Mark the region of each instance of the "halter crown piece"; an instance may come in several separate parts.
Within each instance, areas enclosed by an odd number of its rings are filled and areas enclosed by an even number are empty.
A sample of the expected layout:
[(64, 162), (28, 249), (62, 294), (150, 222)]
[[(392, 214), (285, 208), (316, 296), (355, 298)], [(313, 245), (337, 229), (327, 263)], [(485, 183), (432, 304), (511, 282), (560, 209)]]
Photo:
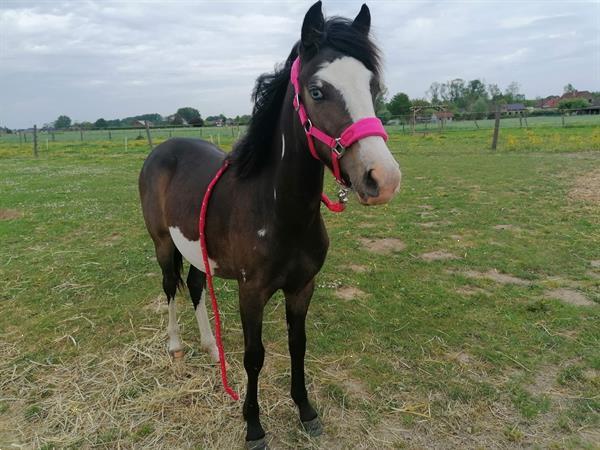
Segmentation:
[[(306, 135), (310, 152), (314, 158), (325, 163), (319, 156), (316, 150), (313, 137), (325, 144), (330, 148), (332, 172), (337, 182), (343, 187), (347, 186), (341, 175), (340, 160), (349, 146), (366, 137), (373, 136), (381, 137), (387, 142), (388, 136), (381, 121), (376, 117), (368, 117), (360, 119), (349, 126), (336, 138), (330, 136), (313, 125), (301, 100), (299, 78), (301, 67), (300, 59), (298, 56), (294, 61), (291, 68), (290, 79), (294, 89), (293, 106), (298, 115)], [(323, 192), (322, 200), (331, 211), (338, 212), (344, 211), (345, 203), (345, 194), (342, 190), (339, 203), (332, 203)]]

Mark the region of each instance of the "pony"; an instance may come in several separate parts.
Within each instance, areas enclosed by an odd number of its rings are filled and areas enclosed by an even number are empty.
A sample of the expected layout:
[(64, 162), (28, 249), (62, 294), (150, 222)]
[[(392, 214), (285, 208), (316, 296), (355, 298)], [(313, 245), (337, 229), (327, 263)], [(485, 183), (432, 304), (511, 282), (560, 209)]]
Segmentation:
[[(317, 275), (325, 261), (329, 243), (320, 205), (324, 181), (324, 166), (337, 172), (338, 181), (356, 193), (359, 203), (367, 206), (389, 202), (400, 187), (401, 171), (386, 145), (384, 129), (375, 117), (374, 102), (381, 90), (380, 52), (369, 36), (371, 16), (365, 4), (353, 20), (337, 17), (324, 19), (320, 1), (310, 7), (303, 20), (301, 36), (282, 65), (258, 78), (253, 93), (254, 107), (246, 133), (228, 155), (211, 143), (197, 139), (172, 138), (155, 147), (144, 162), (139, 178), (139, 189), (144, 220), (155, 247), (157, 261), (162, 271), (162, 283), (168, 304), (168, 349), (173, 356), (182, 356), (183, 349), (179, 334), (174, 297), (178, 287), (182, 287), (183, 258), (190, 263), (186, 281), (201, 334), (201, 346), (215, 362), (219, 362), (219, 354), (205, 306), (206, 270), (218, 277), (237, 280), (239, 288), (239, 306), (244, 338), (244, 366), (248, 378), (243, 410), (246, 427), (246, 447), (253, 449), (266, 448), (265, 433), (260, 421), (257, 388), (265, 353), (261, 336), (264, 306), (276, 291), (283, 290), (291, 361), (291, 396), (298, 408), (300, 421), (307, 432), (314, 436), (322, 433), (322, 424), (308, 397), (305, 385), (304, 362), (306, 347), (305, 322)], [(216, 174), (225, 166), (229, 167), (214, 186), (205, 221), (206, 259), (201, 250), (198, 223), (202, 199)]]

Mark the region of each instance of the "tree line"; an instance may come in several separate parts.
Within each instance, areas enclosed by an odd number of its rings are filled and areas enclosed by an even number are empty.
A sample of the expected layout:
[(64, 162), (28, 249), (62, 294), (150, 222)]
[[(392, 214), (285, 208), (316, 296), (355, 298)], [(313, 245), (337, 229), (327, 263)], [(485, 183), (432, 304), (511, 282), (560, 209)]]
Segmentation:
[[(443, 83), (439, 82), (433, 82), (425, 93), (426, 97), (410, 99), (408, 95), (402, 92), (396, 93), (389, 101), (385, 101), (385, 94), (377, 100), (377, 115), (386, 121), (395, 116), (405, 116), (411, 114), (411, 106), (444, 106), (447, 110), (456, 114), (465, 113), (483, 116), (494, 110), (496, 105), (520, 103), (527, 107), (536, 107), (542, 98), (527, 99), (522, 92), (518, 82), (513, 81), (503, 90), (496, 84), (486, 84), (482, 80), (476, 79), (468, 81), (458, 78)], [(589, 105), (587, 100), (579, 98), (569, 98), (561, 101), (558, 105), (559, 110), (583, 108)], [(563, 93), (577, 93), (576, 89), (569, 83), (564, 88)], [(600, 93), (593, 93), (595, 97), (600, 97)]]
[(108, 119), (100, 118), (93, 122), (86, 121), (80, 122), (74, 122), (68, 115), (60, 115), (53, 123), (44, 125), (45, 128), (66, 129), (72, 128), (81, 129), (107, 129), (130, 128), (142, 122), (148, 121), (154, 126), (191, 126), (196, 127), (220, 125), (231, 125), (229, 124), (243, 125), (247, 124), (250, 119), (249, 115), (237, 116), (233, 118), (226, 117), (224, 114), (203, 118), (198, 109), (191, 107), (181, 107), (173, 114), (165, 117), (157, 113), (150, 113), (127, 117), (120, 119)]

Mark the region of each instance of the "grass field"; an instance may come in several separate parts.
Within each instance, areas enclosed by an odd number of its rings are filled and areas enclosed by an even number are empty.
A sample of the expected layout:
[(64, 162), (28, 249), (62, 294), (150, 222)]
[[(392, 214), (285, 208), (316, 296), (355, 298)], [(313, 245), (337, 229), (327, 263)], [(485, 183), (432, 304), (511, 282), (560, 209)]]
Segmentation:
[[(599, 127), (545, 128), (537, 130), (503, 129), (497, 153), (489, 152), (490, 130), (420, 135), (391, 134), (389, 144), (403, 170), (403, 189), (388, 206), (367, 209), (353, 202), (342, 216), (324, 212), (332, 244), (309, 312), (307, 370), (309, 392), (324, 421), (325, 435), (314, 440), (301, 433), (289, 391), (289, 360), (281, 294), (268, 303), (263, 336), (267, 354), (259, 388), (263, 420), (272, 448), (597, 448), (600, 437), (600, 132)], [(180, 295), (180, 321), (187, 354), (182, 363), (172, 363), (166, 349), (166, 317), (159, 273), (138, 205), (137, 174), (148, 151), (146, 141), (133, 141), (126, 152), (121, 141), (52, 143), (34, 160), (29, 147), (15, 143), (0, 143), (0, 449), (18, 445), (27, 448), (242, 448), (244, 431), (240, 404), (231, 402), (221, 389), (218, 369), (199, 348), (200, 340), (189, 300)], [(217, 281), (232, 385), (243, 395), (245, 378), (242, 361), (243, 342), (234, 282)], [(222, 145), (229, 150), (232, 140), (224, 136)]]

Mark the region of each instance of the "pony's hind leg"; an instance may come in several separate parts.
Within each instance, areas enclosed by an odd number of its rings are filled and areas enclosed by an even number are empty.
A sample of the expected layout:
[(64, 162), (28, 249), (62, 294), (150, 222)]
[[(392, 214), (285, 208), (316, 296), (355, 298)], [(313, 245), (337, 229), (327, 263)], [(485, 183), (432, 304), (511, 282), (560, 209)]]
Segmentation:
[(208, 317), (205, 301), (206, 274), (201, 271), (191, 264), (187, 279), (187, 285), (195, 311), (197, 321), (201, 337), (201, 347), (206, 351), (214, 362), (219, 362), (219, 355)]
[(179, 326), (177, 321), (175, 296), (178, 284), (181, 283), (182, 256), (176, 248), (173, 241), (169, 238), (156, 243), (156, 253), (158, 262), (162, 270), (163, 280), (163, 289), (167, 297), (168, 307), (168, 323), (167, 330), (169, 338), (168, 349), (171, 355), (175, 358), (179, 358), (183, 356), (183, 346), (180, 339), (179, 332)]

